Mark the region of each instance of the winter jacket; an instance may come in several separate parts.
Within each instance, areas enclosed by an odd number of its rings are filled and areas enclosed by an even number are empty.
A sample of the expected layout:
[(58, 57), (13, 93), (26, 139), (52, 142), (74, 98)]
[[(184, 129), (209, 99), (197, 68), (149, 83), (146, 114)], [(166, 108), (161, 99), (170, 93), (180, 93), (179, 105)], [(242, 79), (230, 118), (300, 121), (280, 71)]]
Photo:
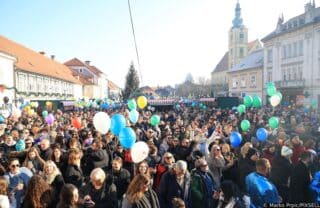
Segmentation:
[(117, 208), (117, 192), (116, 187), (113, 183), (109, 181), (110, 182), (105, 182), (100, 190), (96, 190), (91, 183), (86, 184), (80, 191), (82, 196), (84, 197), (84, 196), (88, 195), (92, 198), (91, 199), (95, 204), (94, 208)]
[(291, 160), (294, 165), (298, 164), (299, 160), (300, 154), (305, 151), (305, 148), (301, 145), (295, 145), (292, 150), (293, 150), (293, 154), (291, 158)]
[(162, 164), (158, 164), (156, 167), (156, 173), (154, 179), (153, 188), (158, 194), (158, 191), (160, 184), (161, 179), (164, 173), (167, 172), (168, 168), (168, 167)]
[(290, 197), (289, 202), (295, 203), (310, 202), (312, 201), (312, 197), (311, 194), (309, 187), (311, 183), (311, 175), (310, 171), (306, 165), (301, 161), (296, 165), (294, 167), (291, 175), (290, 184)]
[(222, 157), (217, 158), (210, 155), (208, 159), (208, 165), (214, 179), (215, 183), (217, 187), (220, 187), (221, 179), (222, 175), (222, 171), (225, 167), (226, 163), (224, 158)]
[(310, 185), (310, 189), (312, 194), (313, 199), (312, 203), (313, 202), (320, 204), (320, 171), (318, 171), (314, 176), (314, 177)]
[(108, 175), (111, 177), (112, 181), (115, 185), (117, 189), (117, 197), (119, 200), (123, 198), (123, 196), (126, 191), (131, 180), (129, 171), (126, 171), (128, 170), (122, 168), (119, 172), (113, 171), (114, 170), (108, 171)]
[(248, 158), (241, 158), (239, 161), (239, 186), (242, 192), (246, 190), (245, 180), (246, 176), (255, 171), (256, 170), (255, 166), (255, 162)]
[[(199, 170), (193, 170), (191, 173), (190, 194), (190, 204), (189, 202), (190, 207), (205, 208), (209, 208), (211, 204), (212, 206), (213, 196), (213, 189), (215, 189), (215, 185), (213, 177), (210, 173), (204, 173)], [(209, 177), (207, 178), (211, 179), (212, 183), (212, 189), (208, 191), (208, 188), (206, 184), (205, 175)]]
[(130, 204), (127, 197), (124, 198), (122, 202), (122, 208), (160, 208), (160, 206), (157, 195), (152, 189), (149, 189), (139, 201), (133, 204)]
[(187, 203), (189, 199), (190, 178), (190, 174), (188, 173), (187, 172), (184, 178), (184, 182), (182, 186), (179, 185), (176, 178), (176, 175), (168, 171), (162, 177), (160, 183), (159, 191), (158, 196), (159, 194), (159, 200), (161, 208), (172, 208), (172, 199), (177, 197), (183, 199), (185, 203)]
[(275, 186), (264, 176), (256, 172), (253, 172), (247, 176), (245, 180), (246, 184), (247, 193), (251, 199), (251, 207), (264, 207), (265, 202), (266, 203), (280, 203), (280, 198), (277, 190)]
[(64, 177), (65, 183), (70, 183), (74, 185), (78, 188), (80, 188), (84, 182), (84, 177), (82, 172), (81, 167), (74, 165), (68, 165), (68, 166), (64, 174)]
[(96, 168), (101, 168), (106, 169), (109, 163), (109, 157), (106, 151), (106, 150), (99, 149), (101, 150), (96, 150), (88, 149), (84, 159), (85, 167), (85, 175), (90, 175), (91, 171)]

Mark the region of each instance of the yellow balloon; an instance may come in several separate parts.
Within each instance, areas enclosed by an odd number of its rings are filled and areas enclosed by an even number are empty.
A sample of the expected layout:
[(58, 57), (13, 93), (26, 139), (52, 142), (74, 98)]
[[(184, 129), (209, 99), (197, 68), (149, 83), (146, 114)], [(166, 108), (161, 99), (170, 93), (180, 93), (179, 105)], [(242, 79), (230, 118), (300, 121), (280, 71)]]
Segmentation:
[(30, 115), (30, 116), (34, 114), (35, 113), (33, 109), (29, 110), (28, 111), (28, 115)]
[(146, 107), (147, 105), (147, 98), (144, 96), (139, 96), (137, 99), (137, 104), (140, 109), (142, 109)]
[(46, 104), (46, 106), (50, 106), (52, 103), (49, 101), (47, 101)]
[(26, 106), (25, 109), (25, 110), (30, 111), (31, 109), (31, 107), (30, 106)]

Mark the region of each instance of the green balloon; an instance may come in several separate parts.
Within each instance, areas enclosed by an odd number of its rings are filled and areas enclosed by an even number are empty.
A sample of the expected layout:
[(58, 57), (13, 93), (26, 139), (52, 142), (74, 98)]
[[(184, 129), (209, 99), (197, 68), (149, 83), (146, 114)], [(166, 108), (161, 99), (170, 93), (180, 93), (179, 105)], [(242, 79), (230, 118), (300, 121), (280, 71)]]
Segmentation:
[(277, 95), (280, 99), (281, 100), (282, 100), (282, 96), (283, 97), (281, 92), (278, 91), (274, 94)]
[(135, 110), (137, 107), (136, 101), (134, 99), (130, 99), (129, 101), (128, 99), (128, 104), (127, 104), (129, 109), (131, 110)]
[(157, 115), (153, 115), (150, 120), (151, 125), (154, 126), (158, 125), (160, 122), (160, 117)]
[(43, 110), (42, 115), (44, 118), (48, 116), (48, 111), (44, 111)]
[(250, 122), (247, 120), (242, 120), (241, 123), (241, 127), (242, 131), (247, 131), (250, 127)]
[(276, 117), (271, 117), (268, 122), (270, 127), (272, 128), (270, 129), (274, 129), (278, 127), (279, 123), (279, 119)]
[(246, 107), (251, 107), (253, 103), (253, 99), (250, 95), (246, 95), (248, 96), (245, 96), (243, 102)]
[(272, 96), (276, 94), (277, 90), (275, 86), (268, 86), (267, 89), (267, 94), (270, 96)]
[(267, 85), (267, 87), (271, 86), (275, 86), (273, 82), (268, 82)]
[(246, 106), (242, 104), (240, 105), (239, 105), (237, 109), (240, 114), (245, 112), (246, 108)]
[(260, 97), (257, 95), (256, 94), (253, 98), (253, 107), (258, 108), (260, 107), (262, 102)]

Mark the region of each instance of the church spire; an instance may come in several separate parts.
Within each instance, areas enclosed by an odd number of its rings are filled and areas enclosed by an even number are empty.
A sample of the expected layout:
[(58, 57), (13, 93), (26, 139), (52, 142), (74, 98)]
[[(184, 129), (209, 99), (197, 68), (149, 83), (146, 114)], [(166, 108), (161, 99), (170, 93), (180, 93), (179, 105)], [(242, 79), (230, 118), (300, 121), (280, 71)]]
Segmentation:
[(233, 28), (241, 28), (239, 27), (243, 26), (243, 19), (241, 17), (241, 10), (239, 0), (237, 0), (237, 2), (235, 10), (235, 18), (233, 20)]

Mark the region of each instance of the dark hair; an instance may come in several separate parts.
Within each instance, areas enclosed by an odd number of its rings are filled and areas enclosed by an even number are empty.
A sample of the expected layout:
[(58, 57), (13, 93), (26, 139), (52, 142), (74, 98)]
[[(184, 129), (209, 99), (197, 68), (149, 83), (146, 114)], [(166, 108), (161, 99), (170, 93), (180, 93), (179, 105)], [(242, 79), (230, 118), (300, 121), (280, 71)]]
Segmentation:
[(73, 206), (73, 192), (78, 188), (72, 184), (65, 184), (62, 189), (60, 193), (60, 199), (59, 203), (57, 207), (68, 207)]

